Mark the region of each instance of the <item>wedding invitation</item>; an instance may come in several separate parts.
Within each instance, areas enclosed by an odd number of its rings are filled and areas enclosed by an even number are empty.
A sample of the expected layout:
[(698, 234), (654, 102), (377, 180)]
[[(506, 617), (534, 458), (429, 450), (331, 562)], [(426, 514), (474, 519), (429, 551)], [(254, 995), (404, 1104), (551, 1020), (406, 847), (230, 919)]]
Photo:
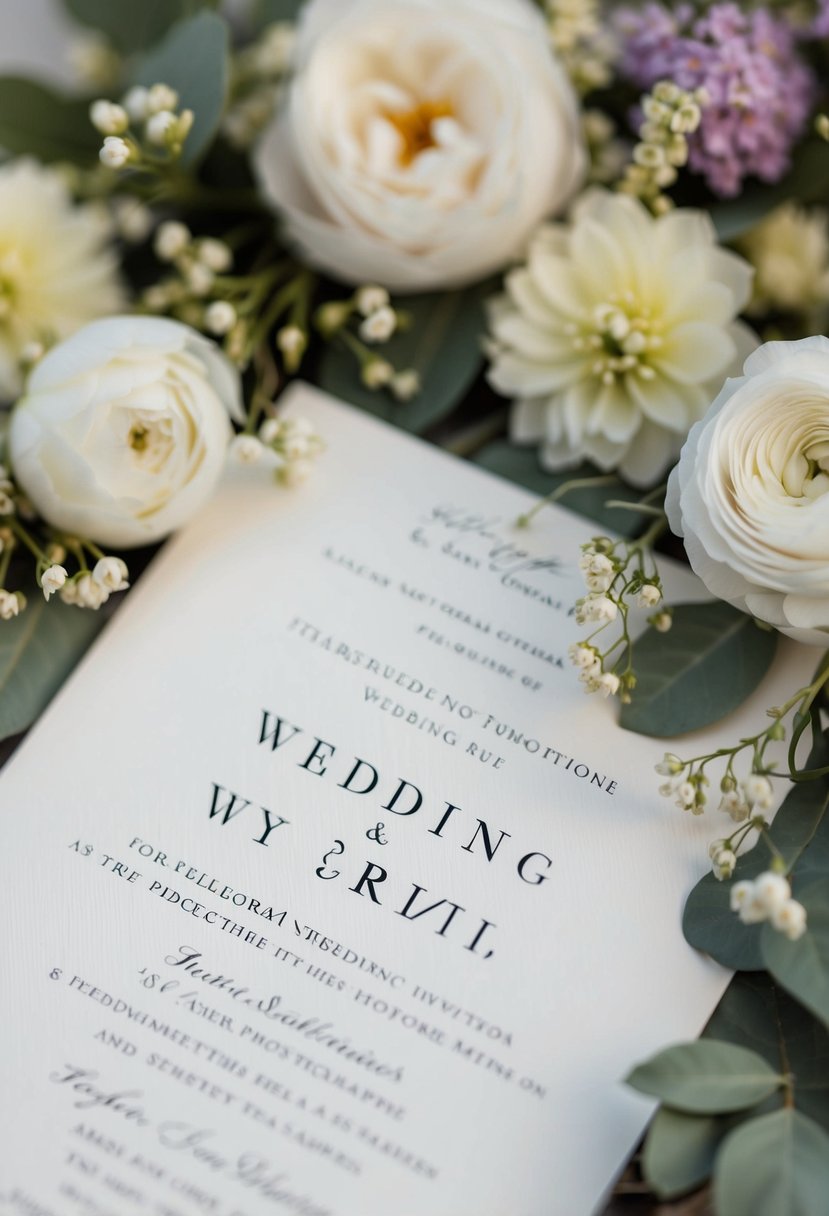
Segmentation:
[[(698, 1035), (729, 977), (682, 941), (682, 902), (705, 866), (706, 842), (722, 829), (715, 810), (698, 821), (659, 797), (654, 769), (665, 745), (621, 731), (613, 705), (586, 696), (567, 660), (567, 645), (581, 635), (571, 609), (582, 588), (576, 560), (595, 526), (560, 508), (543, 511), (528, 531), (514, 525), (532, 499), (514, 487), (300, 385), (291, 392), (288, 411), (311, 418), (328, 445), (311, 481), (295, 492), (275, 487), (267, 469), (234, 470), (211, 506), (162, 553), (0, 778), (0, 893), (4, 930), (0, 1213), (26, 1216), (588, 1216), (601, 1202), (653, 1109), (620, 1080), (635, 1062), (673, 1041)], [(728, 738), (747, 731), (812, 656), (788, 646), (755, 699), (721, 729)], [(665, 570), (673, 598), (700, 598), (700, 587), (685, 570)], [(705, 751), (711, 731), (681, 748)]]

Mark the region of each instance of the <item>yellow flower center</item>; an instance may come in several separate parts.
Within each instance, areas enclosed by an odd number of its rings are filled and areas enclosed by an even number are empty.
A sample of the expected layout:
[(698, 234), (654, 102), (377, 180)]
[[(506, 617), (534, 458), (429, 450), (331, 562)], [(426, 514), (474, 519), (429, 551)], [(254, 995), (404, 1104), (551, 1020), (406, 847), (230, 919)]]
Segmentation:
[(649, 307), (639, 305), (631, 292), (626, 292), (623, 297), (613, 296), (595, 308), (590, 322), (580, 325), (573, 323), (565, 329), (579, 355), (595, 353), (591, 371), (604, 385), (612, 385), (618, 377), (635, 374), (646, 380), (653, 380), (656, 373), (649, 363), (649, 355), (663, 345), (662, 326), (653, 318)]
[(401, 137), (399, 160), (402, 166), (407, 167), (424, 151), (436, 146), (433, 130), (433, 123), (438, 119), (453, 116), (453, 109), (450, 103), (443, 101), (422, 101), (409, 110), (403, 111), (387, 111), (385, 116)]
[(126, 435), (126, 442), (133, 455), (134, 462), (146, 472), (157, 472), (169, 457), (174, 445), (174, 440), (170, 419), (162, 415), (146, 415), (142, 414), (134, 415)]

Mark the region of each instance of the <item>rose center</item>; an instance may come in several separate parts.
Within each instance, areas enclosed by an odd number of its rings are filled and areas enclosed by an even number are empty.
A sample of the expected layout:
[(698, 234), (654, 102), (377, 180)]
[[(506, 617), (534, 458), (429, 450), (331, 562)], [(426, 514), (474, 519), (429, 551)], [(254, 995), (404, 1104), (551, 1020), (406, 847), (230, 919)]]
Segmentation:
[(173, 446), (173, 440), (170, 419), (162, 417), (134, 416), (127, 433), (126, 441), (136, 464), (146, 471), (158, 470), (167, 459)]
[(811, 444), (802, 451), (797, 453), (789, 460), (783, 473), (782, 482), (787, 494), (795, 498), (815, 499), (829, 492), (829, 440), (822, 440)]
[(571, 339), (574, 350), (581, 355), (594, 355), (591, 371), (604, 384), (609, 386), (615, 383), (617, 377), (633, 373), (647, 380), (654, 379), (655, 373), (648, 360), (650, 353), (663, 345), (663, 339), (648, 307), (639, 305), (632, 293), (628, 292), (622, 297), (612, 296), (594, 309), (589, 321), (580, 325), (571, 322), (564, 330)]
[(453, 117), (454, 112), (450, 103), (443, 101), (422, 101), (409, 110), (390, 110), (385, 112), (385, 118), (394, 127), (401, 139), (399, 159), (401, 165), (407, 167), (423, 152), (437, 145), (432, 125), (441, 118)]

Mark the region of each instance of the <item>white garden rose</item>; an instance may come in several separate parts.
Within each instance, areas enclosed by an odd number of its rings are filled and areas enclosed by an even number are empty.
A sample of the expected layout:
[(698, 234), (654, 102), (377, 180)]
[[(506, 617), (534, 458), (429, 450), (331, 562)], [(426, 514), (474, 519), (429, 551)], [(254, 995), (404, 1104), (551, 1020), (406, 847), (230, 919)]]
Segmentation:
[(586, 164), (574, 92), (552, 51), (543, 17), (531, 0), (310, 0), (301, 15), (295, 55), (295, 73), (282, 112), (263, 136), (255, 159), (264, 190), (286, 218), (288, 233), (310, 263), (351, 284), (378, 282), (395, 291), (441, 289), (479, 280), (519, 255), (534, 225), (562, 208), (582, 179)]
[(712, 593), (801, 642), (829, 646), (829, 338), (813, 337), (799, 341), (767, 343), (747, 358), (742, 378), (728, 380), (703, 420), (693, 428), (669, 482), (666, 506), (672, 530), (683, 538), (691, 566)]
[(9, 437), (12, 466), (20, 485), (43, 518), (54, 527), (114, 547), (128, 547), (155, 542), (183, 524), (210, 495), (222, 471), (232, 430), (229, 417), (242, 418), (239, 374), (216, 346), (190, 328), (173, 320), (120, 315), (94, 322), (48, 352), (30, 376), (26, 393), (12, 415)]

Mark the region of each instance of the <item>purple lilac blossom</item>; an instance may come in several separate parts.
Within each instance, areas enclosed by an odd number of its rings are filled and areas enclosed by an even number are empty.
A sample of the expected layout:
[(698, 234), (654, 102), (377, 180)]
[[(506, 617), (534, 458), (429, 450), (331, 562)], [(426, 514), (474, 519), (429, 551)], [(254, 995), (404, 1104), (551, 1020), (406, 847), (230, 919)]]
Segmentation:
[(621, 73), (640, 88), (649, 89), (659, 80), (670, 79), (687, 91), (704, 88), (708, 96), (699, 130), (689, 137), (689, 169), (703, 176), (712, 190), (723, 198), (739, 194), (745, 176), (753, 175), (766, 182), (777, 182), (789, 168), (792, 146), (805, 130), (815, 95), (816, 81), (810, 68), (799, 58), (794, 30), (762, 7), (745, 13), (734, 3), (715, 4), (700, 16), (691, 4), (680, 4), (671, 10), (661, 3), (647, 3), (641, 7), (619, 9), (615, 22), (622, 44)]

